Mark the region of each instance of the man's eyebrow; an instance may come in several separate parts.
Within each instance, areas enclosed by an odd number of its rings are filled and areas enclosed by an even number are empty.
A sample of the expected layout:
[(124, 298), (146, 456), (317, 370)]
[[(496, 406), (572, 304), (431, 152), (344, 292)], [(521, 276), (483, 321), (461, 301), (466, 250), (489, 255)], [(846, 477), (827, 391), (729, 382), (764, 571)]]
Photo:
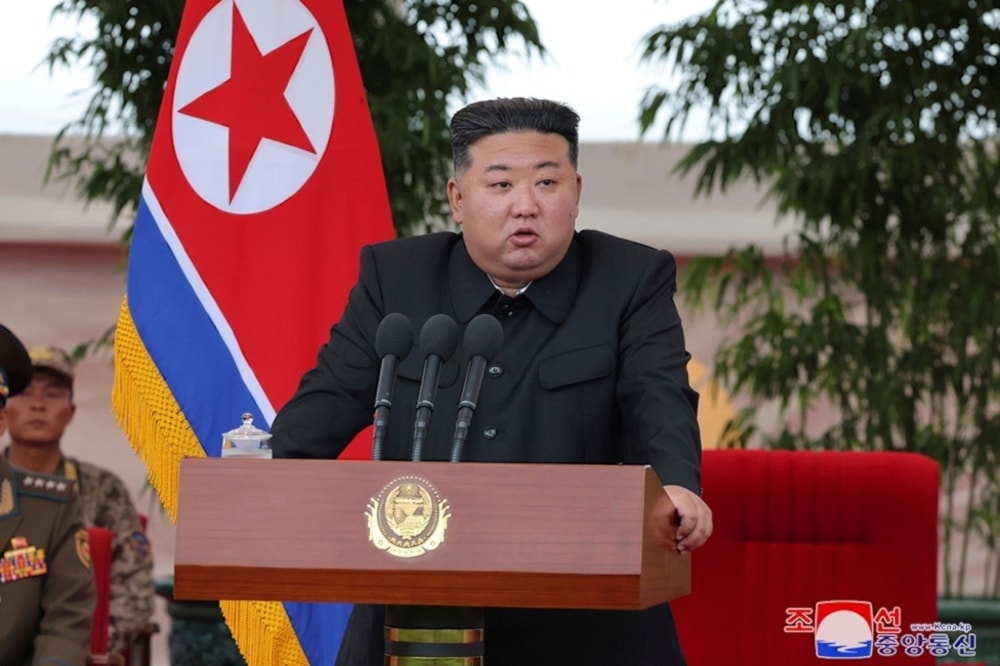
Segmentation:
[(46, 389), (55, 387), (60, 388), (68, 388), (65, 383), (65, 382), (55, 378), (47, 378), (38, 382), (42, 388)]
[[(535, 170), (540, 170), (546, 168), (554, 168), (559, 167), (560, 163), (553, 160), (546, 160), (536, 163), (532, 168)], [(512, 167), (503, 163), (495, 163), (497, 164), (492, 164), (486, 167), (485, 172), (488, 173), (497, 171), (502, 172), (510, 171)]]

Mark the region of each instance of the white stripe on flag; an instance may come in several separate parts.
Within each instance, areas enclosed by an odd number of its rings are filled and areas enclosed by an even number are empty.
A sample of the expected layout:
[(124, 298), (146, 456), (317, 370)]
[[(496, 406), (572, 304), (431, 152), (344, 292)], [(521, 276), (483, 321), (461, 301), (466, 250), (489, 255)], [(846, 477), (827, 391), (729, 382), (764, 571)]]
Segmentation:
[(170, 248), (182, 271), (198, 298), (202, 306), (215, 326), (231, 356), (246, 386), (267, 424), (272, 423), (275, 416), (275, 410), (246, 359), (230, 326), (194, 266), (166, 216), (147, 178), (143, 184), (142, 196), (165, 241)]

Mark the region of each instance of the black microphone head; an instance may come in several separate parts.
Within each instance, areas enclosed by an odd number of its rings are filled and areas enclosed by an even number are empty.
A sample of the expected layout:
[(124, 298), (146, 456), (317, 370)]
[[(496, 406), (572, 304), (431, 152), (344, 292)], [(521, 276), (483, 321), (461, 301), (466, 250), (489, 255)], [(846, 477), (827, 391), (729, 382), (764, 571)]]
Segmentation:
[(377, 329), (375, 339), (375, 349), (380, 359), (392, 353), (399, 359), (405, 358), (412, 349), (413, 341), (413, 327), (407, 316), (399, 312), (386, 315), (380, 323)]
[(502, 326), (496, 317), (488, 314), (480, 314), (473, 318), (466, 327), (462, 346), (467, 357), (481, 356), (489, 360), (495, 357), (499, 352), (503, 343), (503, 331)]
[(449, 359), (453, 354), (458, 344), (460, 336), (460, 330), (458, 325), (450, 316), (443, 314), (435, 314), (426, 321), (421, 330), (419, 344), (422, 352), (427, 356), (436, 355), (445, 360)]

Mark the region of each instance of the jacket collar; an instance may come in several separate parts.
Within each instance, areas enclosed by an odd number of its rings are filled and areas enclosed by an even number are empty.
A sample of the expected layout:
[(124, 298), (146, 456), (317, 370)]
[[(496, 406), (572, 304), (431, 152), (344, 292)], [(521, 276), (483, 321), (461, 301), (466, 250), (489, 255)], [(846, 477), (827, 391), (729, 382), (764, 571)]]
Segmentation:
[[(535, 280), (520, 298), (526, 298), (547, 318), (556, 323), (562, 323), (568, 315), (580, 282), (582, 271), (582, 256), (575, 234), (566, 256), (549, 274)], [(485, 303), (497, 293), (490, 279), (472, 260), (468, 252), (463, 238), (451, 250), (449, 276), (451, 295), (457, 317), (461, 323), (467, 323), (479, 312)]]
[[(50, 475), (61, 476), (65, 476), (74, 480), (78, 480), (78, 464), (76, 460), (71, 458), (67, 458), (61, 454), (57, 469)], [(2, 456), (6, 464), (14, 468), (9, 462), (9, 458), (10, 446), (8, 445), (2, 450)]]

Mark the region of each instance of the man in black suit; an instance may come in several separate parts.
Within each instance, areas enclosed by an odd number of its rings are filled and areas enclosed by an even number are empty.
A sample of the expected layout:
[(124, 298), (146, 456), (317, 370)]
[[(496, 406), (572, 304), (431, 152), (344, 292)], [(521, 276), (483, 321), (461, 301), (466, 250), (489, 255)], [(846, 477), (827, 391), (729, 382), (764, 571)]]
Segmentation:
[[(575, 231), (583, 180), (577, 171), (579, 116), (567, 106), (546, 100), (517, 98), (473, 103), (455, 114), (451, 126), (455, 173), (447, 188), (453, 214), (462, 231), (401, 239), (363, 248), (359, 281), (317, 362), (272, 424), (274, 456), (333, 458), (370, 422), (380, 361), (374, 345), (377, 326), (388, 313), (404, 313), (418, 330), (433, 314), (445, 313), (463, 325), (479, 314), (491, 313), (502, 322), (504, 345), (487, 370), (462, 460), (545, 463), (646, 464), (653, 466), (680, 516), (676, 548), (687, 553), (703, 544), (712, 532), (712, 513), (700, 496), (700, 439), (696, 417), (697, 395), (688, 384), (684, 336), (674, 301), (676, 265), (670, 253), (594, 231)], [(490, 666), (569, 664), (667, 666), (685, 664), (667, 604), (639, 612), (489, 609), (486, 615), (486, 652)], [(382, 457), (409, 460), (415, 408), (425, 353), (416, 348), (400, 365)], [(464, 358), (445, 362), (422, 459), (448, 460), (454, 433), (454, 409), (461, 391)], [(337, 664), (364, 666), (382, 664), (382, 608), (357, 606), (349, 624)]]

